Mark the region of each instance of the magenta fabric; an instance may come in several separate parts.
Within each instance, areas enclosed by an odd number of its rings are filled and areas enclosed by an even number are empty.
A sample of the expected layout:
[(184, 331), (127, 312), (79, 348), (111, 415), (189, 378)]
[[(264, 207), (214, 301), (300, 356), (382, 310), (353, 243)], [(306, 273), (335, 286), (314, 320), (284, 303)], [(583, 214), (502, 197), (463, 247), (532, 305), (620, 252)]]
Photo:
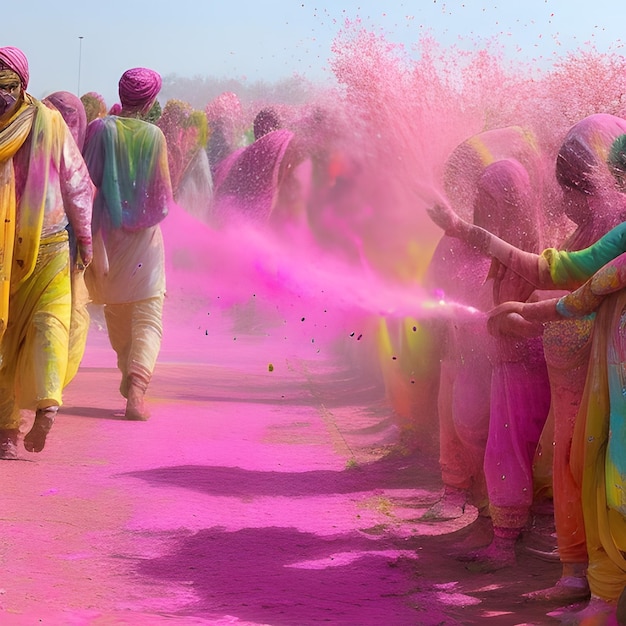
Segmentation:
[(24, 53), (19, 49), (11, 46), (8, 46), (0, 48), (0, 62), (4, 63), (7, 67), (17, 73), (21, 80), (23, 88), (26, 89), (29, 81), (29, 68), (28, 61)]
[(230, 167), (220, 175), (215, 183), (214, 212), (218, 219), (239, 215), (263, 221), (268, 218), (274, 206), (279, 186), (280, 167), (287, 148), (293, 137), (293, 133), (285, 128), (268, 133), (228, 160)]
[[(484, 468), (494, 528), (520, 529), (525, 525), (533, 499), (533, 458), (550, 408), (550, 389), (541, 336), (526, 338), (517, 337), (510, 329), (501, 328), (494, 337), (496, 350), (493, 360), (489, 430), (484, 460)], [(487, 166), (479, 177), (475, 203), (475, 217), (482, 216), (491, 232), (518, 248), (530, 252), (539, 252), (541, 244), (540, 197), (523, 165), (515, 159), (502, 159)], [(527, 301), (535, 289), (511, 269), (494, 266), (492, 270), (494, 304), (512, 300)]]
[(131, 110), (139, 110), (152, 103), (160, 91), (162, 84), (161, 76), (154, 70), (139, 67), (127, 70), (122, 76), (119, 82), (119, 96), (123, 108)]
[(87, 120), (85, 109), (82, 102), (78, 96), (66, 91), (59, 91), (51, 94), (44, 99), (44, 102), (49, 103), (56, 109), (57, 109), (65, 121), (78, 147), (82, 151), (86, 134)]

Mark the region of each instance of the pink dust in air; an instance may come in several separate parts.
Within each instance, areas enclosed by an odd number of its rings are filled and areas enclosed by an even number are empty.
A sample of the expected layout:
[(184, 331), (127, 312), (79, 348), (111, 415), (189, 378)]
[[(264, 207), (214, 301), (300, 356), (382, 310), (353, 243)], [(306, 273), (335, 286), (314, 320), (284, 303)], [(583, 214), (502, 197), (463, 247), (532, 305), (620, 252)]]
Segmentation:
[[(332, 67), (338, 86), (321, 92), (307, 106), (281, 108), (300, 156), (291, 171), (288, 203), (279, 199), (269, 220), (262, 222), (241, 219), (223, 224), (203, 223), (176, 207), (162, 224), (166, 247), (168, 291), (165, 312), (164, 353), (190, 360), (220, 362), (223, 339), (235, 341), (242, 335), (259, 337), (263, 354), (241, 353), (242, 362), (277, 363), (277, 357), (310, 359), (338, 354), (353, 356), (389, 381), (391, 358), (404, 378), (388, 384), (393, 394), (408, 396), (420, 370), (428, 381), (438, 361), (421, 370), (402, 341), (427, 318), (482, 315), (459, 302), (450, 302), (437, 284), (426, 290), (422, 281), (442, 232), (432, 224), (425, 210), (435, 202), (446, 201), (443, 179), (449, 157), (457, 146), (477, 133), (519, 124), (533, 133), (546, 164), (546, 244), (561, 242), (568, 224), (561, 221), (556, 186), (551, 184), (557, 147), (570, 125), (592, 112), (618, 113), (625, 108), (626, 64), (623, 58), (586, 51), (563, 59), (550, 71), (504, 61), (497, 48), (468, 51), (442, 47), (425, 37), (413, 52), (389, 43), (385, 37), (362, 29), (359, 23), (348, 23), (334, 44)], [(245, 513), (238, 520), (231, 507), (217, 506), (224, 523), (239, 532), (214, 532), (219, 541), (207, 542), (213, 531), (202, 527), (174, 568), (166, 558), (162, 570), (187, 572), (188, 559), (195, 561), (199, 544), (212, 545), (206, 568), (200, 568), (213, 597), (226, 581), (224, 597), (232, 597), (232, 580), (237, 578), (241, 555), (254, 554), (254, 573), (267, 571), (274, 558), (251, 548), (259, 538)], [(208, 437), (201, 452), (222, 459), (225, 467), (241, 462), (242, 468), (219, 467), (245, 491), (260, 468), (271, 467), (276, 474), (276, 458), (267, 459), (254, 448), (246, 448), (246, 461), (233, 458), (238, 445), (249, 443), (249, 421), (233, 414), (228, 447)], [(282, 551), (291, 534), (284, 526), (310, 523), (311, 540), (337, 530), (325, 528), (334, 514), (310, 515), (309, 505), (319, 493), (317, 483), (305, 511), (297, 511), (290, 493), (267, 506), (280, 522), (263, 535), (263, 546)], [(304, 595), (292, 596), (297, 569), (329, 568), (314, 549), (308, 558), (294, 558), (283, 589), (253, 585), (259, 604), (285, 606), (311, 608), (300, 600), (310, 591), (304, 584), (294, 587)], [(282, 466), (298, 468), (296, 496), (302, 494), (302, 469), (314, 461), (283, 449)], [(342, 572), (336, 608), (345, 605), (345, 597), (358, 597), (358, 580)], [(354, 604), (364, 614), (360, 623), (384, 623), (390, 616), (373, 614), (369, 602)], [(443, 623), (437, 601), (426, 607), (432, 623)], [(171, 514), (173, 528), (180, 529), (180, 516), (194, 508), (183, 507)], [(219, 494), (221, 471), (205, 481)], [(349, 553), (336, 550), (343, 567), (349, 566)], [(172, 450), (170, 420), (163, 435)], [(438, 428), (431, 412), (427, 428)], [(409, 364), (401, 363), (401, 354), (408, 354)], [(401, 397), (397, 405), (413, 408)], [(162, 507), (152, 514), (162, 521)], [(251, 392), (242, 387), (238, 400)], [(330, 585), (319, 591), (325, 598)], [(385, 598), (399, 597), (395, 590)]]
[[(444, 292), (425, 290), (420, 283), (442, 232), (429, 219), (425, 210), (435, 202), (446, 201), (443, 179), (447, 161), (454, 148), (474, 134), (517, 124), (535, 135), (546, 172), (546, 223), (560, 232), (546, 232), (547, 243), (570, 224), (562, 225), (552, 170), (559, 142), (571, 124), (592, 112), (618, 113), (625, 108), (626, 72), (624, 58), (583, 50), (557, 61), (550, 71), (505, 61), (497, 45), (468, 52), (442, 46), (425, 36), (411, 52), (361, 27), (360, 22), (347, 22), (333, 45), (332, 69), (338, 86), (319, 92), (315, 101), (303, 106), (281, 108), (287, 127), (294, 131), (300, 159), (292, 172), (292, 205), (275, 207), (272, 219), (262, 224), (244, 219), (227, 224), (204, 224), (176, 211), (163, 224), (167, 247), (169, 308), (196, 333), (207, 336), (210, 315), (231, 319), (233, 328), (255, 327), (295, 353), (311, 354), (360, 336), (364, 344), (375, 336), (380, 320), (476, 315), (474, 309), (446, 300)], [(369, 350), (369, 358), (378, 360), (377, 350)]]

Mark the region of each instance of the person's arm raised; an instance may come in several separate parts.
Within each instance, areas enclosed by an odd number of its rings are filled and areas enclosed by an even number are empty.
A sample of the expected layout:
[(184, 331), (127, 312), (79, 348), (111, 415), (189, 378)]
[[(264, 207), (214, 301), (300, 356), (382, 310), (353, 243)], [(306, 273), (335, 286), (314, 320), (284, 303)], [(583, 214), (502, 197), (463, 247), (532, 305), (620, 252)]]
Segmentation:
[(444, 204), (435, 204), (426, 211), (433, 222), (442, 228), (448, 236), (463, 240), (484, 254), (498, 259), (501, 263), (517, 273), (538, 289), (551, 289), (555, 287), (550, 274), (548, 263), (542, 256), (519, 249), (486, 230), (462, 219), (448, 206)]

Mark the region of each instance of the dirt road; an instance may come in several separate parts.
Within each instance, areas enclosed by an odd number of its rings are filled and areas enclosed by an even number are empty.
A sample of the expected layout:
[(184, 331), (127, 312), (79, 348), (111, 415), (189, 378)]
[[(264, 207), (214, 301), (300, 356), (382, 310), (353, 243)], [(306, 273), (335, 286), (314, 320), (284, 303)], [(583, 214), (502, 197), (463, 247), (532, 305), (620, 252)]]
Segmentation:
[(520, 594), (554, 583), (560, 567), (520, 554), (520, 567), (491, 574), (473, 574), (448, 554), (453, 543), (462, 536), (475, 511), (452, 523), (425, 524), (416, 520), (437, 497), (440, 487), (435, 456), (427, 452), (403, 453), (398, 445), (398, 429), (379, 381), (351, 363), (321, 350), (309, 349), (296, 357), (262, 333), (236, 333), (226, 325), (204, 329), (191, 326), (166, 342), (149, 392), (150, 421), (143, 423), (125, 422), (114, 360), (105, 336), (95, 320), (82, 369), (67, 390), (65, 402), (45, 450), (37, 456), (20, 450), (20, 460), (3, 462), (0, 623), (8, 625), (134, 625), (183, 624), (301, 626), (328, 624), (340, 626), (419, 626), (465, 624), (515, 625), (559, 623), (545, 614), (550, 608), (523, 604)]

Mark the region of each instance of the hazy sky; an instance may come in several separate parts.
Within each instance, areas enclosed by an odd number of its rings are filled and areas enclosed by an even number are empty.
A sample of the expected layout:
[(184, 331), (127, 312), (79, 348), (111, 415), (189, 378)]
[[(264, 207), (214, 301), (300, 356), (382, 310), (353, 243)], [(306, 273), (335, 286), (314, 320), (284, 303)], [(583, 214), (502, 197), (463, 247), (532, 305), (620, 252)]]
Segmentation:
[(31, 76), (30, 92), (39, 98), (59, 88), (75, 92), (96, 91), (104, 95), (109, 105), (117, 100), (117, 81), (124, 70), (136, 66), (150, 66), (165, 75), (230, 77), (272, 81), (298, 73), (316, 81), (326, 79), (332, 42), (347, 20), (361, 19), (364, 26), (410, 48), (427, 31), (445, 45), (456, 44), (469, 47), (476, 41), (498, 37), (508, 54), (544, 63), (569, 51), (592, 43), (599, 51), (622, 50), (623, 0), (315, 0), (174, 0), (166, 3), (159, 0), (110, 0), (95, 2), (88, 0), (9, 2), (3, 9), (3, 33), (0, 44), (21, 47), (29, 57)]

